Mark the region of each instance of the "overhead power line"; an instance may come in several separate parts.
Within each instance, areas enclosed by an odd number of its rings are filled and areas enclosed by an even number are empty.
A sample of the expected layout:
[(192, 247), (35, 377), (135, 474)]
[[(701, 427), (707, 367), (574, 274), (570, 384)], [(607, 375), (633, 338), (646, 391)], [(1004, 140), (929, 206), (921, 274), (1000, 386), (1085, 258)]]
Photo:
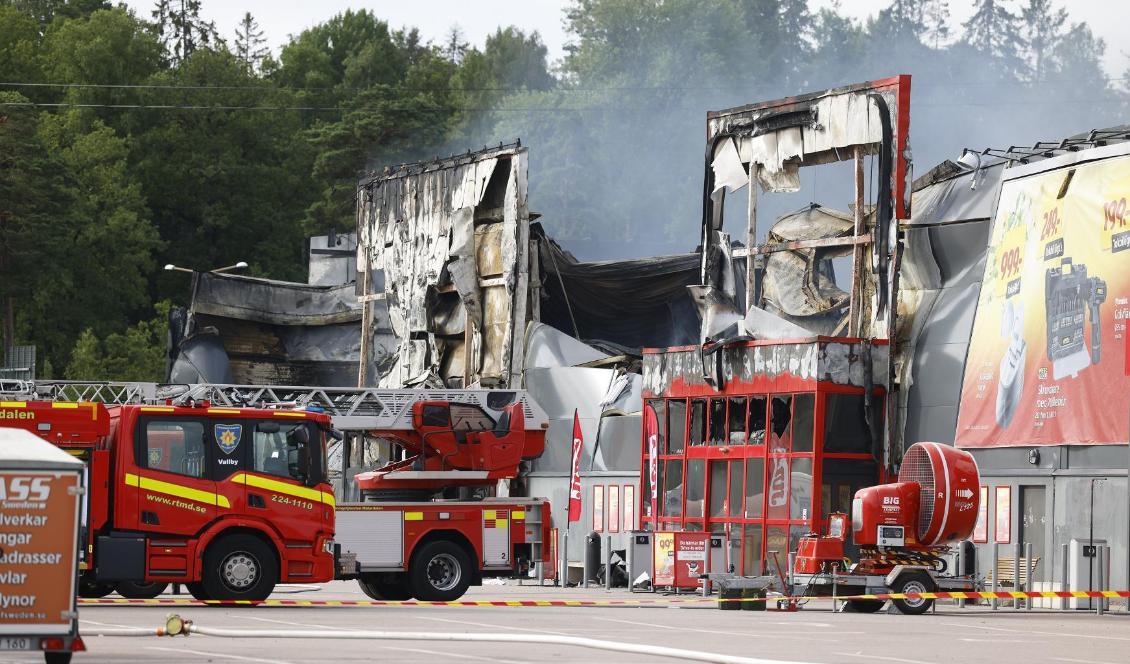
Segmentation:
[[(20, 82), (6, 81), (0, 83), (0, 87), (60, 88), (65, 89), (125, 89), (181, 91), (200, 91), (287, 92), (334, 92), (345, 93), (374, 92), (373, 88), (335, 87), (209, 85), (163, 84), (66, 83), (50, 82)], [(677, 92), (718, 91), (749, 91), (749, 86), (741, 83), (720, 85), (612, 86), (565, 86), (542, 90), (533, 90), (525, 87), (505, 86), (463, 87), (446, 86), (404, 87), (389, 85), (389, 92), (399, 93), (406, 92), (550, 92), (561, 93), (639, 91)], [(975, 81), (920, 83), (915, 85), (916, 89), (933, 89), (946, 90), (972, 88), (992, 88), (1042, 85), (1077, 82), (1075, 78), (1045, 78), (1038, 82), (1020, 81)], [(1130, 75), (1124, 76), (1095, 78), (1093, 82), (1113, 83), (1130, 80)]]
[[(375, 113), (430, 113), (437, 112), (488, 113), (588, 113), (597, 112), (654, 114), (662, 110), (705, 111), (700, 104), (675, 106), (667, 106), (662, 109), (650, 105), (638, 106), (536, 107), (467, 107), (451, 106), (427, 108), (418, 106), (367, 108), (363, 106), (352, 107), (332, 106), (328, 107), (308, 106), (247, 106), (191, 104), (118, 104), (30, 102), (0, 102), (0, 107), (67, 108), (94, 108), (118, 110), (216, 111), (319, 112), (359, 112), (368, 110)], [(1064, 100), (973, 101), (961, 102), (919, 102), (913, 106), (917, 109), (930, 108), (997, 107), (1004, 108), (1042, 106), (1064, 106), (1126, 104), (1126, 100), (1115, 98), (1075, 98)]]

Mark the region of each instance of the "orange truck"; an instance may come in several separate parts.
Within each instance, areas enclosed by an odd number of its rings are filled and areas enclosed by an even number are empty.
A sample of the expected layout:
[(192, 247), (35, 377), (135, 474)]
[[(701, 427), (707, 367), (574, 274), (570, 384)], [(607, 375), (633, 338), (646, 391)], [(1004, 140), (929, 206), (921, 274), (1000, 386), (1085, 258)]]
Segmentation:
[[(512, 576), (548, 561), (549, 503), (542, 499), (435, 500), (415, 492), (416, 500), (398, 500), (390, 493), (379, 494), (387, 502), (337, 505), (327, 474), (327, 440), (338, 435), (328, 414), (294, 408), (234, 408), (186, 398), (178, 403), (105, 406), (97, 402), (0, 401), (0, 422), (30, 431), (86, 463), (90, 492), (83, 514), (79, 596), (100, 597), (115, 591), (128, 598), (155, 597), (171, 583), (183, 584), (197, 600), (264, 600), (278, 583), (319, 583), (337, 579), (356, 579), (369, 596), (382, 599), (453, 600), (488, 576)], [(419, 397), (389, 433), (420, 427), (428, 441), (457, 440), (456, 445), (486, 450), (493, 446), (540, 451), (545, 427), (540, 417), (529, 423), (516, 405), (483, 408), (477, 418), (466, 419), (468, 404), (450, 404), (463, 420), (449, 416), (441, 403)], [(452, 469), (425, 456), (440, 453), (427, 444), (416, 467), (381, 474), (382, 484), (404, 495), (402, 478), (497, 481), (486, 453), (468, 460), (471, 470)], [(506, 454), (516, 474), (520, 452)], [(537, 443), (521, 444), (530, 428)], [(464, 430), (464, 420), (484, 429)], [(436, 425), (442, 414), (450, 431)], [(431, 420), (425, 428), (422, 418), (426, 409)], [(503, 411), (514, 418), (491, 416)]]
[(65, 664), (70, 661), (73, 651), (85, 649), (79, 636), (75, 597), (80, 513), (84, 491), (82, 463), (24, 430), (0, 427), (0, 656), (11, 651), (43, 651), (48, 664)]

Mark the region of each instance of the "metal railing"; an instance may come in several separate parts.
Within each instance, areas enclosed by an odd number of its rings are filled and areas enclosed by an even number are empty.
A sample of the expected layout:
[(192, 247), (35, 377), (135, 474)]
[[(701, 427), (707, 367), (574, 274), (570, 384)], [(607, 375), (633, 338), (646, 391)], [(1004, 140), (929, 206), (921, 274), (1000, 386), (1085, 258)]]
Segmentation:
[(166, 384), (134, 382), (27, 381), (0, 380), (0, 400), (88, 401), (114, 405), (162, 403), (168, 400), (181, 403), (189, 398), (222, 407), (306, 408), (313, 407), (324, 411), (333, 418), (335, 428), (345, 431), (382, 430), (409, 430), (413, 428), (411, 406), (420, 401), (451, 401), (476, 404), (489, 411), (500, 410), (495, 401), (500, 394), (513, 394), (522, 402), (528, 428), (537, 428), (548, 421), (546, 414), (532, 401), (524, 390), (466, 390), (398, 389), (302, 386), (215, 384)]

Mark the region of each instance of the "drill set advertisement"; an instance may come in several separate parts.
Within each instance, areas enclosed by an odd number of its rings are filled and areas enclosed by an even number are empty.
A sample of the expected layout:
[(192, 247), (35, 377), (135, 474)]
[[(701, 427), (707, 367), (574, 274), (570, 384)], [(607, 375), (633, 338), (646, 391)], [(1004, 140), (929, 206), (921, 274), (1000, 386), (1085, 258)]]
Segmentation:
[(1125, 443), (1130, 434), (1130, 360), (1127, 356), (1127, 326), (1130, 316), (1130, 157), (1117, 157), (1005, 181), (993, 225), (962, 387), (956, 444), (962, 447), (997, 447), (1039, 445)]

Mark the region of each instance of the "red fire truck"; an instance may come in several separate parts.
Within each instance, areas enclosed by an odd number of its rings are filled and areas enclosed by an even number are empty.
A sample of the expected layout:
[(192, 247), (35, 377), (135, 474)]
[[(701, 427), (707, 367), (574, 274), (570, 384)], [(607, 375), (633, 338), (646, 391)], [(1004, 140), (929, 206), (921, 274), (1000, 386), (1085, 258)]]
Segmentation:
[(84, 515), (85, 532), (80, 595), (102, 596), (116, 589), (127, 597), (156, 596), (171, 582), (183, 583), (197, 599), (264, 599), (277, 583), (323, 581), (333, 578), (334, 497), (326, 478), (324, 441), (331, 424), (327, 415), (303, 411), (221, 408), (191, 401), (183, 405), (125, 405), (107, 409), (102, 404), (40, 401), (0, 401), (0, 422), (30, 430), (87, 462), (89, 494)]
[[(246, 408), (187, 398), (175, 403), (106, 406), (93, 402), (0, 401), (0, 425), (29, 429), (86, 461), (91, 490), (84, 513), (84, 547), (79, 594), (100, 597), (114, 590), (127, 597), (155, 597), (170, 583), (184, 583), (196, 599), (265, 599), (277, 583), (316, 583), (337, 579), (357, 579), (367, 595), (382, 599), (452, 600), (486, 576), (515, 574), (548, 557), (549, 504), (541, 499), (429, 500), (448, 481), (464, 487), (516, 476), (520, 459), (541, 453), (547, 419), (523, 394), (508, 392), (505, 399), (487, 391), (433, 394), (422, 390), (396, 396), (400, 405), (374, 433), (394, 438), (419, 453), (412, 459), (374, 473), (373, 484), (397, 487), (394, 492), (365, 491), (366, 499), (388, 501), (337, 506), (327, 476), (327, 437), (335, 434), (329, 414), (290, 407)], [(335, 541), (335, 506), (343, 516)]]

